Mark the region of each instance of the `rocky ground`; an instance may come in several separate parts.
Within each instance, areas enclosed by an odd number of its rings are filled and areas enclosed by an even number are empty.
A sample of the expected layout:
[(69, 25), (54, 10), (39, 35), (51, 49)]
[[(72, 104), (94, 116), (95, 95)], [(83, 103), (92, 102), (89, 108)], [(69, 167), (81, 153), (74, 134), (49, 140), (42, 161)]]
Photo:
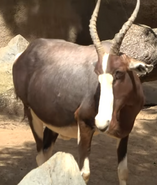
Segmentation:
[[(31, 170), (36, 167), (35, 159), (36, 155), (35, 143), (30, 130), (26, 122), (20, 122), (16, 119), (12, 117), (8, 118), (2, 114), (0, 117), (0, 185), (15, 185)], [(129, 185), (157, 185), (157, 106), (153, 106), (155, 107), (146, 108), (142, 110), (138, 116), (136, 121), (135, 126), (130, 136), (128, 148)], [(116, 152), (116, 140), (105, 135), (99, 135), (93, 138), (92, 146), (91, 159), (91, 177), (88, 185), (113, 185), (118, 184), (118, 180), (116, 172), (117, 165)], [(58, 139), (56, 143), (55, 150), (54, 152), (61, 151), (72, 153), (77, 160), (77, 151), (76, 140), (65, 141)]]

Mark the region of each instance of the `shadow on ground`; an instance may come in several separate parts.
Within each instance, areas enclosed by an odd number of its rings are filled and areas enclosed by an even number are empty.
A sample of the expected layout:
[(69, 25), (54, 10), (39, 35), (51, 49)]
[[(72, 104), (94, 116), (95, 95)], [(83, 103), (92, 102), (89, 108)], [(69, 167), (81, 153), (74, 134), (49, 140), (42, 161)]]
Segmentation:
[(31, 170), (36, 167), (35, 159), (34, 161), (36, 151), (35, 150), (35, 144), (31, 142), (26, 142), (21, 146), (7, 147), (1, 150), (0, 151), (0, 185), (13, 185), (18, 183), (23, 176)]

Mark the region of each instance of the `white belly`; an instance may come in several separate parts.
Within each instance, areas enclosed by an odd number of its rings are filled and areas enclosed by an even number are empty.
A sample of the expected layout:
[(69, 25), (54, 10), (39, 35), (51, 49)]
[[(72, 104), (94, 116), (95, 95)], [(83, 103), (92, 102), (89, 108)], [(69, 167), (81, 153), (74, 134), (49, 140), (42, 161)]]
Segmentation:
[[(47, 127), (51, 130), (59, 134), (62, 139), (64, 139), (77, 138), (77, 134), (78, 130), (77, 124), (72, 124), (66, 127), (58, 127), (48, 124), (44, 122), (34, 113), (32, 109), (31, 110), (31, 114), (33, 118), (34, 126), (36, 125), (38, 127), (39, 124), (41, 124)], [(36, 129), (38, 129), (37, 127)]]
[[(37, 131), (38, 130), (40, 126), (38, 125), (43, 125), (47, 127), (51, 130), (59, 134), (59, 137), (66, 140), (73, 138), (77, 138), (78, 132), (78, 128), (77, 124), (72, 124), (66, 127), (58, 127), (48, 124), (44, 122), (39, 118), (38, 117), (33, 111), (34, 110), (30, 109), (31, 110), (31, 114), (33, 118), (33, 119), (34, 128), (35, 126)], [(102, 132), (99, 132), (96, 128), (94, 135), (97, 135), (101, 133)]]
[(77, 138), (77, 135), (78, 129), (77, 125), (73, 126), (61, 127), (57, 127), (50, 125), (49, 125), (45, 123), (43, 124), (53, 131), (57, 133), (58, 133), (61, 138), (66, 140), (67, 139), (73, 138)]

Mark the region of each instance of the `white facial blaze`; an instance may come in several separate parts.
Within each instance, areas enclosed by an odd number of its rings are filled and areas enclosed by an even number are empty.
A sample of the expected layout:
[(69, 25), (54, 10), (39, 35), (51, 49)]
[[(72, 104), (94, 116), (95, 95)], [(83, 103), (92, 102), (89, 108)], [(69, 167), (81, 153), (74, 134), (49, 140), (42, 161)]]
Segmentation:
[(107, 67), (107, 65), (109, 54), (105, 54), (103, 57), (103, 63), (102, 64), (103, 72), (106, 73)]
[(110, 121), (111, 121), (113, 109), (113, 99), (114, 101), (113, 94), (113, 87), (112, 89), (113, 78), (111, 74), (107, 73), (106, 72), (107, 64), (108, 54), (106, 54), (103, 59), (103, 68), (104, 74), (99, 75), (100, 89), (100, 98), (99, 102), (98, 113), (96, 117), (95, 118), (95, 123), (98, 129), (102, 130), (109, 126)]

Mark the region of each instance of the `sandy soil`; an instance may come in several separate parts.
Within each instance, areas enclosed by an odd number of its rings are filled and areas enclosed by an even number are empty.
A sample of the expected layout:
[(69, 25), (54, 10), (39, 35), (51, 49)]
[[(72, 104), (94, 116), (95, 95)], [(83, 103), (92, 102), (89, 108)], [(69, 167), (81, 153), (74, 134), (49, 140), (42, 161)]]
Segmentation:
[[(31, 132), (29, 128), (25, 122), (20, 123), (13, 119), (7, 119), (6, 116), (1, 116), (0, 119), (0, 185), (15, 185), (31, 170), (36, 167), (35, 157), (36, 153), (35, 143)], [(128, 156), (129, 178), (128, 185), (157, 185), (157, 106), (156, 106), (142, 110), (138, 116), (136, 121), (135, 126), (130, 136), (128, 148)], [(88, 185), (118, 185), (117, 171), (116, 144), (116, 140), (105, 135), (99, 135), (93, 138), (92, 146), (91, 159), (91, 177)], [(58, 139), (56, 143), (54, 152), (61, 151), (72, 153), (77, 159), (77, 149), (76, 140), (65, 141)]]

